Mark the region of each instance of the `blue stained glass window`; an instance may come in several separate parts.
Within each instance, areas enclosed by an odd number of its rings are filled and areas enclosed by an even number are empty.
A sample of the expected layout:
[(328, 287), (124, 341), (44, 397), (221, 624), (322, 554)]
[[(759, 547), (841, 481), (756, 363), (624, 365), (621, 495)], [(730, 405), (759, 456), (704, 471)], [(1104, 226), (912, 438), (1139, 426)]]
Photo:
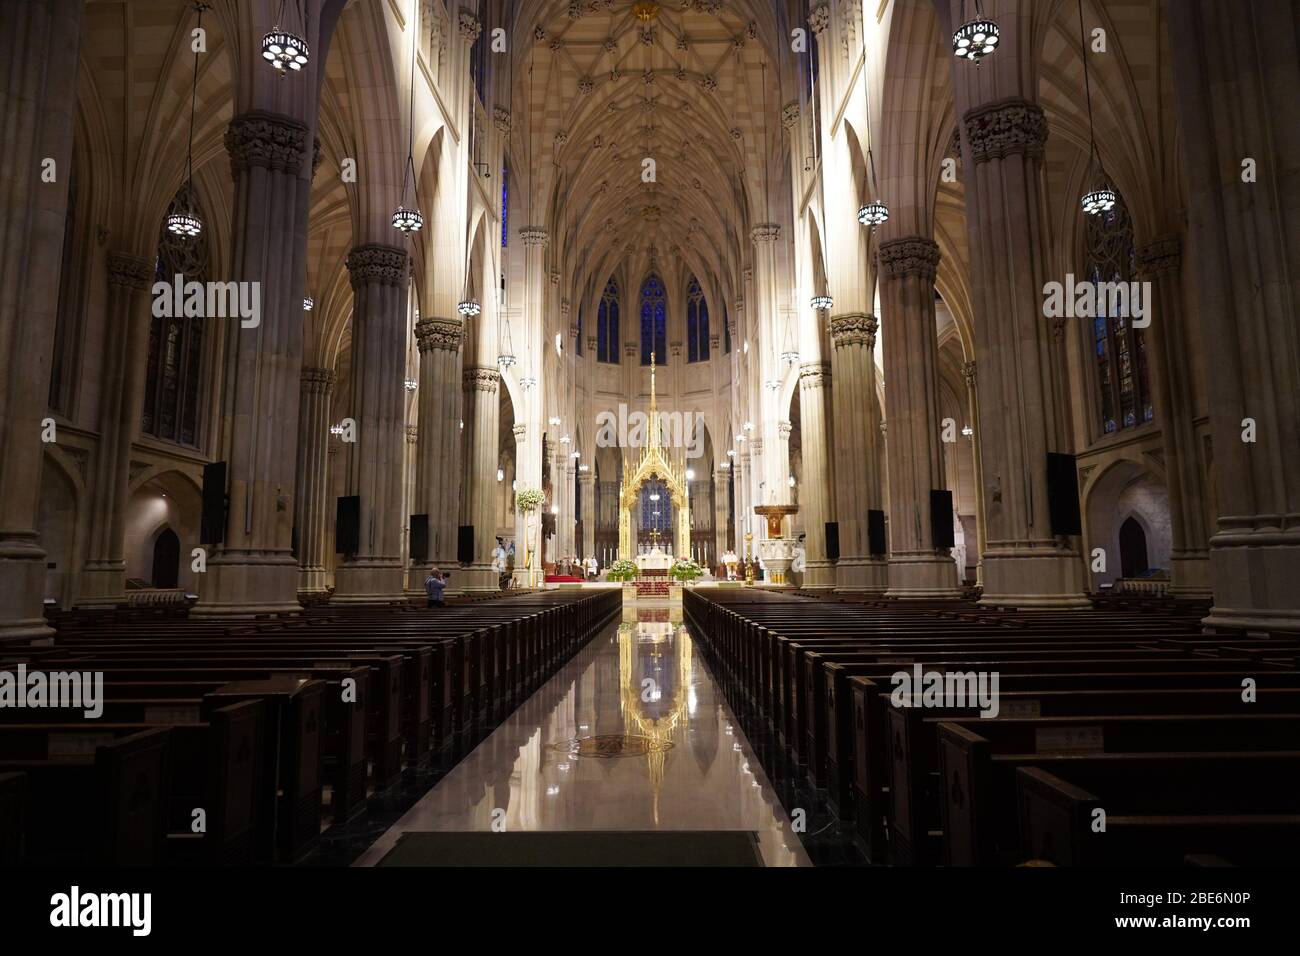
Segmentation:
[(687, 316), (688, 320), (688, 362), (707, 361), (710, 357), (708, 304), (697, 279), (692, 276), (688, 290)]
[(617, 364), (619, 360), (619, 288), (616, 280), (611, 276), (603, 293), (598, 311), (597, 354), (598, 361)]
[(666, 364), (667, 351), (666, 344), (666, 303), (663, 283), (657, 275), (651, 274), (644, 282), (641, 291), (641, 365), (649, 365), (651, 353), (655, 353), (655, 362), (660, 365)]
[(501, 225), (502, 230), (501, 241), (502, 247), (506, 247), (508, 242), (508, 167), (504, 167), (502, 171)]
[[(642, 531), (656, 530), (665, 534), (670, 533), (672, 512), (671, 500), (666, 487), (662, 481), (652, 480), (644, 482), (641, 491), (641, 516), (640, 527)], [(660, 547), (664, 547), (671, 542), (662, 541)], [(657, 495), (659, 500), (652, 500)]]

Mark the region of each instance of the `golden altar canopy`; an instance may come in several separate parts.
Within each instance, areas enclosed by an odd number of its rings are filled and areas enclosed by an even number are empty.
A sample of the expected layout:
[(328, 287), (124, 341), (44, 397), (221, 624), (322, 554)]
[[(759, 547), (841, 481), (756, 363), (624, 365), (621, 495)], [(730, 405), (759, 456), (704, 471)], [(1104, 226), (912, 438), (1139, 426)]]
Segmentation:
[(630, 477), (626, 477), (620, 485), (619, 540), (619, 558), (633, 559), (635, 555), (632, 515), (632, 509), (638, 505), (642, 486), (648, 481), (657, 479), (665, 485), (676, 513), (673, 550), (674, 557), (690, 557), (690, 515), (687, 483), (683, 474), (672, 464), (662, 442), (659, 414), (657, 407), (655, 355), (652, 351), (650, 367), (650, 403), (645, 442), (639, 459)]

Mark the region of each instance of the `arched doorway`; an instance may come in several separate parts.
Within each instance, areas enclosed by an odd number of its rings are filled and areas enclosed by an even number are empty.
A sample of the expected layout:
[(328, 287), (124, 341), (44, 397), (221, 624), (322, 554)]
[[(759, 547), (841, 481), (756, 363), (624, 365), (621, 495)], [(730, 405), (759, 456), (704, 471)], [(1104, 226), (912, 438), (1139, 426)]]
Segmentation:
[(1124, 578), (1132, 578), (1140, 576), (1149, 569), (1146, 533), (1139, 522), (1131, 515), (1121, 525), (1119, 533), (1121, 560), (1121, 573)]
[(180, 552), (180, 539), (169, 527), (160, 532), (154, 543), (151, 580), (155, 588), (164, 589), (171, 589), (178, 587)]

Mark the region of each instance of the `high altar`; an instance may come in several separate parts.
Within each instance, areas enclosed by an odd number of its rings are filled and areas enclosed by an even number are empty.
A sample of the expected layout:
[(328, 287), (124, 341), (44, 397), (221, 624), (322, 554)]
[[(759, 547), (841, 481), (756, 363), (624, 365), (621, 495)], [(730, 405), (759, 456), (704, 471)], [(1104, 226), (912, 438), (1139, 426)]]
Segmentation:
[(655, 378), (655, 354), (651, 353), (650, 376), (650, 404), (645, 446), (631, 477), (624, 479), (620, 486), (619, 539), (619, 557), (627, 559), (637, 559), (633, 532), (632, 509), (638, 505), (641, 487), (648, 481), (656, 479), (662, 482), (668, 490), (676, 515), (672, 553), (686, 555), (690, 553), (690, 515), (687, 483), (684, 476), (674, 467), (662, 445), (657, 405)]

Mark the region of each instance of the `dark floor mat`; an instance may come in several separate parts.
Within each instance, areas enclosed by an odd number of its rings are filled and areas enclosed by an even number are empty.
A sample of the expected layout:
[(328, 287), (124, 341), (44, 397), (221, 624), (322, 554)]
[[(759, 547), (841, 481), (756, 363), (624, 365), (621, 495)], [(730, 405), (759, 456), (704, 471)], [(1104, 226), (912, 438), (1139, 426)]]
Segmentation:
[(762, 867), (756, 833), (747, 831), (537, 831), (505, 833), (477, 831), (469, 832), (407, 832), (402, 835), (392, 850), (380, 861), (379, 866), (497, 866), (616, 867), (697, 866)]

